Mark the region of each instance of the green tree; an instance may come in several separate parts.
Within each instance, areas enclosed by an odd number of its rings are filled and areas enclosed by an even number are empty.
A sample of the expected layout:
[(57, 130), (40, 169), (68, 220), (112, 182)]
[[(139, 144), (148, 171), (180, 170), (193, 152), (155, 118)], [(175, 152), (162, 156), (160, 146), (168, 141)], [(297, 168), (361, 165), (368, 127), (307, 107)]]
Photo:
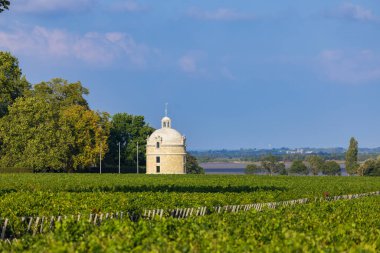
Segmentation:
[(356, 173), (358, 168), (358, 162), (357, 164), (358, 158), (358, 143), (357, 141), (353, 136), (350, 140), (349, 148), (348, 149), (346, 153), (346, 157), (345, 162), (346, 170), (349, 175), (352, 175)]
[(189, 174), (204, 174), (204, 168), (199, 165), (197, 159), (193, 156), (187, 153), (186, 156), (186, 173)]
[(306, 175), (308, 174), (308, 170), (305, 164), (300, 160), (294, 160), (292, 164), (289, 171), (291, 173), (298, 174), (302, 174)]
[(56, 104), (60, 107), (65, 107), (73, 105), (80, 105), (89, 110), (89, 106), (84, 96), (89, 94), (88, 89), (82, 86), (81, 82), (70, 83), (66, 80), (59, 78), (54, 78), (49, 81), (40, 83), (35, 85), (29, 95), (44, 98), (48, 103), (52, 103)]
[(306, 162), (307, 161), (309, 165), (309, 169), (312, 173), (314, 175), (318, 175), (319, 172), (323, 170), (324, 165), (324, 161), (322, 157), (314, 155), (306, 158)]
[(279, 172), (281, 168), (281, 163), (279, 163), (277, 158), (276, 157), (272, 155), (267, 155), (269, 156), (265, 156), (261, 161), (261, 165), (263, 169), (267, 171), (270, 175), (272, 175)]
[(361, 176), (380, 176), (380, 157), (376, 158), (378, 159), (369, 159), (367, 160), (362, 164), (358, 167), (358, 174)]
[(288, 171), (286, 169), (285, 163), (280, 163), (279, 166), (279, 174), (282, 175), (288, 175)]
[(0, 13), (4, 11), (4, 10), (8, 10), (9, 9), (10, 1), (6, 0), (0, 0)]
[(254, 163), (250, 163), (252, 164), (248, 164), (245, 169), (245, 174), (253, 174), (259, 171), (260, 171), (260, 170), (256, 164)]
[(341, 175), (341, 170), (340, 166), (337, 162), (333, 161), (326, 161), (322, 169), (322, 173), (325, 175)]
[(121, 165), (124, 167), (135, 168), (136, 164), (137, 146), (137, 142), (139, 145), (139, 165), (146, 165), (146, 139), (153, 133), (154, 129), (145, 122), (144, 116), (138, 116), (125, 113), (117, 113), (112, 117), (111, 122), (110, 136), (108, 140), (109, 152), (106, 154), (105, 161), (108, 166), (117, 166), (119, 154), (119, 144), (120, 142), (121, 158)]
[(107, 140), (109, 135), (110, 128), (110, 124), (108, 120), (109, 116), (105, 113), (101, 114), (88, 109), (86, 107), (79, 105), (72, 105), (61, 111), (59, 124), (61, 128), (56, 131), (62, 131), (63, 136), (65, 136), (65, 144), (67, 152), (65, 156), (65, 169), (69, 171), (83, 170), (100, 163), (98, 158), (100, 153), (105, 154), (108, 150)]
[(97, 154), (106, 152), (108, 148), (107, 141), (109, 130), (107, 114), (99, 114), (88, 109), (87, 104), (82, 95), (87, 93), (79, 83), (70, 84), (66, 81), (61, 79), (54, 79), (51, 81), (38, 84), (24, 97), (19, 97), (9, 109), (9, 113), (0, 120), (0, 139), (2, 155), (1, 164), (8, 167), (26, 167), (31, 168), (35, 171), (75, 171), (95, 165)]
[[(23, 95), (30, 87), (24, 76), (22, 76), (22, 72), (19, 66), (17, 58), (16, 58), (9, 53), (0, 51), (0, 117), (4, 116), (8, 111), (8, 106), (12, 105), (15, 100), (19, 97)], [(1, 2), (0, 4), (0, 11), (1, 9)]]
[(15, 102), (9, 109), (9, 113), (0, 120), (0, 130), (2, 147), (1, 164), (4, 167), (11, 167), (30, 168), (36, 171), (63, 171), (65, 167), (65, 155), (68, 151), (65, 142), (65, 136), (56, 130), (59, 129), (59, 112), (55, 109), (53, 104), (47, 103), (42, 98), (30, 97), (17, 98)]

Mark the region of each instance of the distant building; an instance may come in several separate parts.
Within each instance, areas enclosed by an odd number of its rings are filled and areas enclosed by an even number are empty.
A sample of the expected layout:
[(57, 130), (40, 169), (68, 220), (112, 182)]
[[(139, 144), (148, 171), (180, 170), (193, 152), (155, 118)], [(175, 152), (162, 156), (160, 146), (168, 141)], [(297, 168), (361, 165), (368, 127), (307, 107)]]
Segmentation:
[(171, 119), (166, 116), (161, 120), (162, 127), (154, 132), (152, 134), (148, 139), (146, 149), (147, 162), (146, 173), (149, 174), (186, 174), (185, 164), (186, 166), (186, 138), (183, 136), (176, 130), (172, 128)]
[(315, 153), (311, 150), (297, 149), (293, 150), (288, 150), (287, 149), (286, 154), (311, 154)]

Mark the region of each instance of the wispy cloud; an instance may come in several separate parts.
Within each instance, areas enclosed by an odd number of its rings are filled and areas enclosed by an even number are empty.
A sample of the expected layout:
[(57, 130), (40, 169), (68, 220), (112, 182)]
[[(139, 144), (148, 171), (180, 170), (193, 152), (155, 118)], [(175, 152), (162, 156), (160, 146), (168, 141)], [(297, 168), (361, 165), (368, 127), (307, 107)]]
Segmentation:
[(91, 8), (96, 4), (97, 0), (39, 0), (18, 0), (12, 2), (12, 9), (15, 11), (30, 13), (39, 13), (60, 12), (75, 12), (87, 10)]
[(121, 1), (115, 2), (110, 4), (110, 10), (120, 12), (138, 12), (147, 10), (149, 8), (145, 5), (141, 4), (136, 1), (132, 0), (128, 0), (126, 1)]
[(325, 14), (327, 17), (345, 19), (357, 21), (368, 21), (372, 22), (375, 21), (379, 21), (379, 17), (374, 14), (373, 14), (372, 10), (366, 8), (362, 6), (353, 4), (351, 3), (344, 3), (334, 10), (326, 11)]
[(230, 69), (225, 66), (221, 68), (221, 72), (222, 76), (229, 80), (234, 81), (238, 80), (237, 79), (236, 76), (232, 73)]
[(355, 84), (366, 83), (372, 81), (380, 80), (380, 55), (370, 50), (364, 50), (356, 52), (348, 52), (340, 50), (325, 50), (320, 53), (318, 58), (319, 64), (324, 73), (330, 80), (343, 83), (348, 83)]
[(202, 64), (206, 57), (206, 55), (203, 51), (197, 50), (191, 50), (193, 51), (189, 51), (180, 57), (178, 61), (178, 65), (181, 71), (182, 71), (188, 74), (195, 75), (205, 75), (208, 73), (204, 66), (204, 63)]
[(251, 20), (255, 18), (254, 15), (241, 12), (231, 9), (225, 8), (221, 8), (211, 11), (206, 11), (196, 8), (191, 8), (187, 13), (188, 16), (196, 19), (203, 20), (222, 21), (226, 21), (247, 20)]
[(106, 64), (118, 59), (126, 60), (131, 65), (137, 67), (144, 67), (147, 62), (147, 56), (151, 53), (149, 48), (143, 44), (138, 43), (128, 34), (119, 32), (103, 33), (91, 32), (79, 35), (70, 33), (64, 30), (56, 29), (49, 29), (37, 26), (30, 31), (21, 29), (8, 32), (0, 31), (0, 49), (4, 49), (18, 54), (31, 55), (44, 58), (59, 58), (78, 59), (86, 63), (99, 64)]
[(198, 68), (197, 63), (197, 61), (195, 57), (190, 55), (183, 55), (179, 60), (179, 66), (181, 69), (183, 71), (187, 73), (193, 73), (197, 72)]

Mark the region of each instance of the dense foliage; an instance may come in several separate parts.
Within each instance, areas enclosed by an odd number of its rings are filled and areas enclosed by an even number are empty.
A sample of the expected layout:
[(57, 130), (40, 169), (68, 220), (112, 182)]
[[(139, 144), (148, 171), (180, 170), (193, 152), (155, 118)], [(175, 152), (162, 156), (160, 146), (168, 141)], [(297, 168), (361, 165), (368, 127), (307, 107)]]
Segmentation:
[(4, 10), (8, 10), (9, 9), (10, 1), (8, 0), (0, 0), (0, 13), (4, 11)]
[(376, 159), (369, 159), (367, 160), (362, 164), (358, 167), (358, 174), (362, 176), (364, 175), (369, 176), (380, 176), (380, 156)]
[[(137, 158), (137, 152), (139, 155), (139, 165), (145, 166), (146, 160), (146, 142), (148, 137), (153, 133), (154, 129), (145, 122), (144, 116), (137, 116), (124, 113), (118, 113), (112, 116), (111, 121), (110, 135), (108, 140), (109, 152), (106, 154), (105, 159), (106, 166), (111, 167), (117, 167), (119, 160), (119, 147), (120, 149), (120, 165), (124, 168), (133, 168), (133, 173), (136, 172)], [(139, 147), (137, 151), (137, 143), (138, 143)], [(127, 170), (122, 171), (132, 172)]]
[(143, 208), (162, 208), (202, 206), (213, 206), (229, 204), (241, 204), (287, 200), (307, 197), (308, 198), (321, 197), (323, 192), (329, 192), (331, 196), (352, 193), (362, 193), (380, 189), (380, 182), (377, 178), (363, 177), (329, 177), (255, 176), (238, 175), (234, 176), (224, 175), (155, 175), (75, 174), (0, 174), (0, 217), (31, 215), (49, 215), (85, 213), (92, 210), (111, 211), (141, 210)]
[(196, 158), (193, 156), (189, 154), (186, 154), (186, 173), (189, 174), (203, 174), (205, 173), (204, 168), (200, 166)]
[(285, 168), (285, 164), (278, 161), (278, 158), (270, 154), (270, 155), (263, 157), (263, 159), (261, 161), (261, 168), (265, 171), (266, 171), (271, 175), (278, 173), (284, 170)]
[(307, 156), (306, 161), (307, 161), (309, 165), (309, 169), (312, 173), (314, 175), (318, 175), (320, 171), (323, 171), (324, 165), (324, 159), (320, 156), (313, 155), (308, 157)]
[(346, 164), (346, 170), (348, 174), (352, 175), (357, 173), (358, 165), (358, 143), (357, 141), (353, 136), (350, 140), (349, 148), (348, 149), (346, 153), (345, 166)]
[[(147, 137), (155, 130), (145, 123), (144, 117), (121, 113), (115, 114), (112, 118), (106, 113), (102, 113), (91, 110), (85, 97), (90, 91), (79, 82), (70, 83), (62, 78), (56, 78), (30, 86), (19, 67), (17, 58), (6, 52), (0, 51), (0, 171), (7, 172), (71, 172), (76, 171), (87, 172), (99, 168), (101, 160), (105, 160), (106, 171), (111, 172), (110, 168), (117, 168), (119, 163), (119, 144), (120, 146), (120, 164), (123, 168), (123, 172), (136, 172), (136, 154), (139, 154), (139, 162), (143, 172), (145, 165), (145, 146)], [(1, 5), (5, 6), (10, 3), (2, 1)]]
[(269, 210), (259, 213), (253, 210), (248, 212), (220, 214), (215, 214), (205, 217), (198, 217), (181, 220), (170, 218), (163, 221), (157, 220), (150, 221), (142, 220), (136, 223), (128, 221), (109, 220), (99, 227), (91, 225), (84, 221), (80, 223), (68, 221), (59, 226), (55, 232), (34, 237), (28, 236), (10, 245), (6, 243), (0, 243), (0, 249), (21, 251), (30, 250), (41, 252), (122, 252), (140, 251), (153, 252), (285, 252), (378, 252), (380, 248), (380, 221), (375, 210), (380, 208), (380, 197), (370, 197), (372, 198), (349, 201), (329, 202), (290, 207), (276, 210)]
[[(18, 60), (13, 56), (7, 52), (0, 51), (0, 117), (4, 116), (8, 111), (8, 106), (12, 105), (14, 101), (25, 93), (25, 91), (29, 89), (29, 84), (26, 80), (24, 76), (22, 75), (22, 71), (19, 66)], [(0, 0), (0, 13), (2, 10), (3, 6), (7, 7), (7, 1)]]
[[(113, 220), (106, 221), (100, 226), (91, 225), (85, 219), (78, 223), (71, 220), (58, 224), (55, 231), (36, 236), (26, 235), (11, 243), (0, 242), (0, 250), (51, 252), (66, 251), (88, 252), (101, 251), (119, 252), (138, 251), (183, 251), (187, 252), (222, 251), (232, 252), (241, 251), (335, 251), (364, 250), (375, 253), (380, 247), (380, 225), (377, 211), (380, 207), (380, 197), (368, 197), (362, 199), (332, 202), (318, 202), (272, 210), (268, 210), (258, 213), (254, 210), (248, 212), (213, 214), (203, 217), (193, 217), (181, 220), (170, 218), (159, 220), (141, 220), (137, 222)], [(58, 174), (1, 174), (0, 179), (0, 217), (7, 217), (13, 221), (22, 216), (60, 215), (83, 214), (102, 212), (130, 211), (141, 212), (146, 208), (164, 208), (210, 206), (267, 202), (309, 197), (322, 197), (324, 192), (329, 192), (330, 196), (351, 193), (369, 192), (380, 189), (380, 181), (375, 178), (365, 177), (313, 177), (190, 175), (174, 176), (123, 175)]]
[(245, 169), (245, 173), (248, 174), (254, 174), (258, 172), (260, 172), (260, 170), (257, 164), (253, 163), (249, 163), (251, 164), (247, 164)]
[(2, 167), (25, 168), (30, 168), (36, 171), (71, 171), (84, 169), (95, 165), (98, 157), (99, 152), (105, 153), (108, 149), (107, 142), (109, 131), (108, 115), (95, 112), (89, 109), (84, 96), (89, 92), (79, 83), (69, 83), (65, 80), (56, 78), (48, 82), (43, 82), (34, 86), (33, 89), (27, 91), (24, 96), (16, 99), (5, 116), (0, 119), (0, 135), (1, 151), (0, 163)]
[(322, 173), (326, 175), (341, 175), (341, 170), (340, 166), (337, 162), (333, 161), (326, 161), (323, 165), (322, 169)]
[(308, 170), (305, 164), (300, 160), (296, 160), (295, 162), (294, 160), (289, 170), (290, 173), (299, 174), (307, 175), (308, 174)]

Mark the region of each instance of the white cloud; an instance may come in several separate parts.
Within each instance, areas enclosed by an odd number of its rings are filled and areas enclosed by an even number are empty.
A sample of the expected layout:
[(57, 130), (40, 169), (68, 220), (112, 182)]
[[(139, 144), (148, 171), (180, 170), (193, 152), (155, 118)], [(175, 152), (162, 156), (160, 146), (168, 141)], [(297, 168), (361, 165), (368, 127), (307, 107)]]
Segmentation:
[(338, 18), (342, 18), (351, 20), (362, 21), (377, 21), (380, 19), (375, 15), (374, 15), (372, 11), (359, 5), (355, 5), (350, 3), (345, 3), (340, 6), (336, 9), (328, 12), (325, 14), (329, 17)]
[(18, 0), (13, 2), (12, 3), (12, 10), (21, 12), (34, 13), (62, 12), (74, 12), (86, 10), (92, 8), (96, 4), (97, 0)]
[(199, 76), (207, 76), (210, 74), (208, 70), (206, 70), (205, 66), (207, 63), (207, 57), (206, 53), (200, 50), (190, 50), (180, 57), (178, 61), (178, 65), (180, 69), (184, 72), (188, 74)]
[(182, 71), (189, 73), (193, 73), (197, 72), (197, 64), (196, 59), (194, 56), (190, 55), (183, 55), (179, 60), (179, 65)]
[(358, 84), (362, 83), (366, 83), (372, 81), (380, 80), (380, 55), (370, 50), (364, 50), (356, 52), (347, 52), (340, 50), (326, 50), (321, 52), (318, 58), (319, 64), (324, 73), (329, 79), (337, 82), (346, 83)]
[(255, 18), (254, 15), (240, 12), (230, 9), (224, 8), (220, 8), (213, 11), (205, 11), (195, 8), (193, 8), (189, 10), (187, 14), (191, 17), (197, 19), (204, 20), (225, 21), (246, 20), (250, 20)]
[(144, 67), (147, 62), (147, 58), (150, 53), (150, 49), (146, 46), (138, 43), (128, 34), (118, 32), (104, 33), (91, 32), (82, 35), (72, 34), (60, 29), (49, 29), (37, 26), (30, 31), (23, 30), (21, 29), (9, 32), (0, 31), (0, 49), (4, 49), (16, 53), (41, 57), (48, 57), (74, 59), (78, 59), (84, 62), (95, 64), (104, 64), (109, 63), (117, 59), (120, 59), (135, 67)]

